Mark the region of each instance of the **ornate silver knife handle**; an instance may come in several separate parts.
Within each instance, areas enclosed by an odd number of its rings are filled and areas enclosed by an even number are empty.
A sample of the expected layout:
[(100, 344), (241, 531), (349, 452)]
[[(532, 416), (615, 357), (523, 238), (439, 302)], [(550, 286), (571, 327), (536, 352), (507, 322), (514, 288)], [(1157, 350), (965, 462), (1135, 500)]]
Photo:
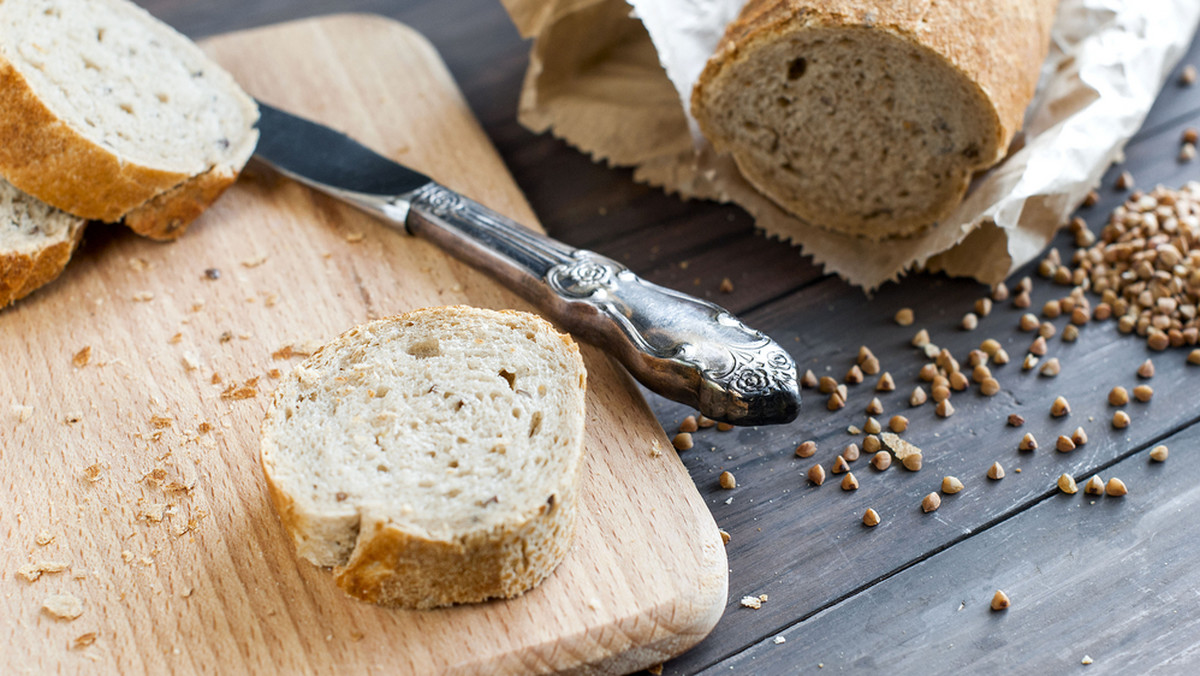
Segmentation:
[(739, 425), (787, 423), (796, 418), (800, 401), (795, 363), (788, 353), (766, 335), (751, 328), (715, 304), (647, 282), (616, 261), (590, 251), (576, 249), (531, 230), (434, 182), (373, 209), (414, 234), (435, 242), (449, 253), (492, 274), (535, 304), (567, 330), (612, 352), (638, 380), (656, 393), (696, 408), (710, 418)]

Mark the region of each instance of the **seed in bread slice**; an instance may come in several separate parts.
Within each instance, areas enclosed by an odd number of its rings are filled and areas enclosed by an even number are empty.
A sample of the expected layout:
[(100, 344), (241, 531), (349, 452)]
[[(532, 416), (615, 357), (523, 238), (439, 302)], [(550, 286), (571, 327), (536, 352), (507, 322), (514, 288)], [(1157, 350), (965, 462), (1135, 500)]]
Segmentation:
[(692, 91), (691, 110), (702, 132), (717, 151), (731, 155), (744, 178), (777, 204), (805, 221), (833, 230), (872, 239), (912, 235), (946, 217), (959, 205), (973, 173), (1001, 160), (1032, 98), (1058, 0), (966, 0), (937, 3), (898, 3), (887, 0), (752, 0), (729, 28)]
[(56, 209), (18, 190), (0, 178), (0, 309), (55, 279), (65, 267), (82, 236), (86, 221)]
[(161, 240), (181, 236), (187, 225), (233, 181), (252, 153), (257, 140), (257, 106), (224, 71), (189, 40), (127, 0), (4, 0), (0, 5), (0, 173), (20, 189), (52, 205), (83, 218), (113, 222), (123, 220), (138, 233)]
[(336, 583), (350, 595), (368, 601), (419, 609), (517, 596), (547, 577), (567, 553), (575, 525), (582, 458), (586, 372), (575, 342), (535, 315), (457, 306), (419, 310), (358, 326), (320, 349), (284, 378), (274, 395), (262, 427), (261, 460), (272, 500), (300, 555), (318, 566), (334, 566)]

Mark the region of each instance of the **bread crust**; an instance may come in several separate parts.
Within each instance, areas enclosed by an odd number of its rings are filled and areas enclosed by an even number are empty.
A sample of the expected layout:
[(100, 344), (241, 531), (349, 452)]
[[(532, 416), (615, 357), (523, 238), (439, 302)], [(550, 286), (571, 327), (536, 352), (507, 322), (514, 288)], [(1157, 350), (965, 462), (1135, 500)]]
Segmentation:
[[(258, 137), (258, 131), (249, 126), (242, 137), (228, 139), (237, 146), (234, 153), (213, 166), (199, 160), (191, 170), (157, 168), (135, 162), (90, 139), (59, 116), (42, 100), (14, 62), (0, 54), (0, 174), (18, 189), (68, 213), (87, 219), (109, 222), (125, 221), (135, 232), (159, 240), (172, 240), (183, 234), (189, 224), (231, 184), (251, 156)], [(257, 119), (257, 107), (252, 98), (237, 90), (237, 98), (249, 125)], [(149, 14), (130, 4), (148, 22), (157, 22)], [(230, 78), (229, 87), (238, 87)], [(199, 50), (185, 41), (188, 48)]]
[[(718, 151), (736, 153), (705, 118), (706, 95), (724, 72), (756, 49), (797, 31), (816, 29), (883, 32), (909, 44), (961, 74), (994, 113), (995, 121), (993, 138), (972, 168), (972, 172), (986, 168), (1001, 160), (1023, 120), (1025, 108), (1032, 98), (1049, 45), (1049, 34), (1058, 0), (962, 0), (958, 2), (936, 2), (923, 0), (749, 0), (736, 21), (731, 24), (692, 90), (691, 105), (701, 130)], [(954, 197), (935, 211), (944, 217), (958, 205), (971, 177), (968, 172), (950, 192)], [(881, 235), (888, 236), (913, 234), (931, 223), (899, 224)], [(747, 179), (769, 196), (773, 193), (767, 176), (747, 175)], [(808, 217), (816, 224), (853, 232), (853, 223), (824, 223)], [(873, 236), (874, 225), (850, 234)], [(780, 206), (795, 212), (787, 203)]]
[(82, 238), (86, 223), (81, 219), (72, 225), (68, 237), (31, 253), (5, 252), (0, 254), (0, 309), (4, 308), (57, 278), (66, 266)]
[[(529, 328), (554, 334), (579, 375), (568, 387), (578, 395), (562, 405), (572, 407), (566, 413), (579, 423), (571, 447), (559, 450), (570, 458), (546, 499), (489, 526), (469, 528), (441, 538), (406, 530), (386, 516), (372, 513), (369, 508), (348, 506), (345, 514), (325, 512), (299, 504), (277, 478), (275, 456), (280, 450), (268, 430), (284, 396), (284, 385), (276, 393), (263, 424), (260, 459), (271, 500), (286, 530), (291, 534), (299, 555), (319, 565), (333, 566), (336, 583), (350, 596), (373, 603), (421, 609), (517, 596), (543, 581), (566, 555), (573, 540), (583, 463), (582, 447), (586, 377), (581, 354), (573, 340), (536, 315), (509, 310), (495, 311), (459, 306), (417, 310), (376, 322), (404, 322), (426, 314), (449, 319), (468, 315), (477, 319), (482, 312), (500, 318), (516, 317)], [(352, 343), (362, 327), (346, 332), (308, 358), (315, 361), (326, 349), (338, 349), (340, 343)]]
[(189, 174), (164, 171), (122, 161), (118, 156), (100, 147), (60, 120), (38, 97), (25, 78), (10, 61), (0, 56), (0, 174), (20, 190), (58, 208), (85, 219), (117, 222), (128, 212), (189, 179)]

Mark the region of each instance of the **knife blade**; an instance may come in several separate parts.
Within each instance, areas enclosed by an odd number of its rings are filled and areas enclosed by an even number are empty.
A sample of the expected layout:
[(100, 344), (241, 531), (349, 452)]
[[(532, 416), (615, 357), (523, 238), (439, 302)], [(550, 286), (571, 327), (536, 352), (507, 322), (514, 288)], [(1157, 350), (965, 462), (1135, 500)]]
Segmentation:
[(616, 356), (636, 379), (653, 391), (694, 408), (710, 418), (737, 425), (781, 424), (797, 418), (800, 402), (795, 361), (771, 337), (749, 327), (718, 305), (644, 281), (622, 264), (594, 252), (577, 249), (525, 227), (407, 167), (377, 153), (340, 132), (260, 102), (259, 140), (255, 156), (286, 176), (357, 207), (410, 234), (430, 240), (454, 256), (485, 271), (528, 300), (566, 330)]

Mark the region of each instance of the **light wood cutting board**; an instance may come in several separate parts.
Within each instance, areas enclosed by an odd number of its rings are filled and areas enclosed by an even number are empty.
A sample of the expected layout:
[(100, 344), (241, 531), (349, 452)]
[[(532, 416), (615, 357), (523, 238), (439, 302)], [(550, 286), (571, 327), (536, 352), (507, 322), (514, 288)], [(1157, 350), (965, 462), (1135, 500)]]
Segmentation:
[[(526, 308), (515, 296), (428, 245), (253, 165), (236, 185), (175, 244), (153, 244), (114, 226), (93, 225), (84, 247), (61, 278), (0, 315), (0, 573), (0, 672), (271, 672), (501, 673), (558, 670), (628, 671), (654, 664), (693, 645), (713, 627), (725, 606), (726, 559), (716, 526), (682, 465), (626, 373), (596, 349), (584, 347), (589, 376), (586, 464), (580, 526), (574, 547), (552, 578), (519, 599), (422, 613), (381, 608), (348, 599), (334, 586), (330, 573), (297, 559), (269, 503), (257, 461), (258, 426), (279, 372), (294, 366), (300, 353), (365, 320), (423, 306), (462, 303), (498, 308)], [(401, 24), (361, 15), (316, 19), (218, 37), (204, 45), (256, 97), (330, 124), (520, 221), (536, 221), (430, 44)], [(73, 621), (55, 619), (40, 608), (52, 593), (81, 598), (84, 613)], [(30, 582), (17, 572), (22, 566), (57, 562), (68, 566)]]

